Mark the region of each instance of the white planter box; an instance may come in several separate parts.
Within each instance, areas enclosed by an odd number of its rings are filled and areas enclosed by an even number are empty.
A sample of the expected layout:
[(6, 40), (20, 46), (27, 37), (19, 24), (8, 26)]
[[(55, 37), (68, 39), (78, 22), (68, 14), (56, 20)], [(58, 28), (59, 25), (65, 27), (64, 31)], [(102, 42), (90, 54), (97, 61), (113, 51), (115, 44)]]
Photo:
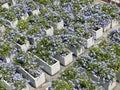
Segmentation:
[[(105, 90), (113, 90), (116, 85), (116, 79), (113, 79), (113, 80), (111, 83), (109, 82), (102, 83), (104, 82), (100, 81), (100, 85), (102, 85), (103, 86)], [(93, 81), (95, 81), (99, 82), (97, 77), (93, 75), (92, 78)]]
[(105, 90), (113, 90), (115, 88), (116, 84), (117, 84), (115, 79), (113, 79), (113, 80), (110, 84), (110, 82), (103, 83), (103, 88), (104, 86)]
[(103, 30), (104, 32), (109, 30), (111, 28), (111, 24), (110, 23), (106, 25), (103, 27)]
[(17, 43), (16, 43), (18, 48), (21, 48), (22, 51), (27, 52), (27, 51), (30, 47), (30, 45), (29, 41), (26, 41), (26, 43), (22, 45), (21, 45)]
[(119, 23), (117, 20), (116, 20), (112, 20), (111, 27), (112, 28), (120, 24)]
[[(10, 84), (9, 86), (9, 82), (8, 84), (5, 80), (0, 80), (2, 81), (2, 85), (7, 89), (5, 90), (14, 90)], [(29, 86), (27, 84), (26, 88), (21, 89), (23, 90), (29, 90)]]
[(86, 47), (89, 48), (94, 45), (94, 38), (92, 37), (88, 39), (86, 39)]
[(35, 78), (21, 67), (18, 67), (18, 72), (22, 73), (22, 74), (26, 79), (30, 80), (30, 84), (34, 87), (36, 88), (43, 84), (45, 81), (45, 76), (43, 72), (42, 71), (41, 75)]
[(64, 28), (64, 21), (62, 19), (60, 22), (53, 24), (53, 26), (55, 30), (59, 30)]
[(50, 28), (46, 30), (45, 29), (46, 35), (52, 36), (54, 34), (54, 30), (52, 26), (51, 28)]
[(94, 39), (97, 39), (101, 37), (102, 35), (103, 37), (103, 28), (100, 28), (100, 29), (96, 31), (94, 29), (93, 31), (94, 35)]
[(69, 46), (69, 48), (74, 54), (74, 55), (78, 56), (84, 52), (84, 50), (82, 46), (80, 49), (75, 48), (77, 47)]
[(33, 15), (37, 15), (41, 13), (40, 12), (39, 9), (35, 9), (37, 10), (33, 10), (32, 13)]
[(53, 58), (56, 62), (55, 64), (51, 65), (50, 65), (43, 60), (38, 57), (35, 55), (34, 55), (37, 59), (38, 64), (43, 67), (42, 68), (42, 69), (49, 74), (52, 75), (57, 74), (55, 73), (59, 72), (60, 68), (60, 62), (57, 60)]
[(71, 51), (69, 54), (64, 57), (60, 55), (56, 55), (55, 58), (60, 61), (61, 64), (65, 66), (69, 64), (73, 61), (73, 53)]
[(10, 8), (8, 4), (9, 3), (5, 3), (2, 5), (2, 9), (3, 8), (9, 9)]

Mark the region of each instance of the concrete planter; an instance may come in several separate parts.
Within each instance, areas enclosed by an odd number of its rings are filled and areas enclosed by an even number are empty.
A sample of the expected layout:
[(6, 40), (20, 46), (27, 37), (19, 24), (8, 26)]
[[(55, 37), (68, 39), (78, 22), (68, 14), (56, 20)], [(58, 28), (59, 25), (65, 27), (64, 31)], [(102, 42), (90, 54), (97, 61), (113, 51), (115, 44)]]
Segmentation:
[(71, 51), (69, 54), (65, 56), (57, 55), (56, 54), (55, 58), (60, 61), (61, 64), (65, 66), (69, 64), (73, 61), (73, 53)]
[[(1, 80), (2, 82), (3, 87), (7, 88), (5, 89), (8, 90), (14, 90), (10, 84), (4, 80)], [(29, 90), (29, 86), (27, 84), (26, 88), (21, 89), (23, 90)]]
[(51, 28), (50, 28), (46, 30), (45, 29), (46, 35), (52, 36), (54, 34), (54, 30), (52, 26)]
[(33, 10), (32, 13), (34, 15), (39, 15), (40, 13), (39, 9), (35, 9), (37, 10)]
[(113, 79), (113, 80), (110, 84), (110, 82), (103, 83), (103, 88), (104, 86), (105, 90), (113, 90), (115, 87), (117, 83), (115, 79)]
[(9, 9), (11, 7), (7, 4), (9, 3), (5, 3), (2, 5), (2, 9), (3, 8)]
[(95, 38), (91, 37), (90, 38), (85, 40), (86, 44), (86, 48), (89, 48), (94, 45), (94, 39)]
[(53, 75), (57, 73), (60, 69), (60, 62), (54, 58), (52, 59), (56, 61), (57, 62), (52, 65), (50, 65), (43, 60), (38, 57), (35, 55), (35, 56), (37, 59), (38, 64), (43, 67), (40, 67), (46, 72), (51, 75)]
[(94, 39), (97, 39), (101, 37), (102, 35), (103, 37), (103, 28), (101, 28), (97, 30), (93, 30), (94, 35)]
[(111, 24), (111, 28), (115, 27), (115, 26), (119, 25), (119, 22), (116, 20), (112, 20)]
[(104, 32), (109, 30), (111, 27), (111, 23), (108, 24), (103, 27), (103, 30)]
[(84, 51), (83, 47), (79, 48), (79, 49), (75, 47), (71, 46), (69, 46), (69, 49), (72, 51), (74, 55), (78, 56), (84, 52)]
[(64, 28), (64, 21), (62, 19), (60, 22), (53, 24), (53, 26), (55, 30), (59, 30)]
[(98, 81), (98, 78), (97, 77), (93, 75), (92, 78), (93, 81), (96, 81), (100, 83), (100, 85), (102, 85), (105, 90), (113, 90), (115, 87), (117, 83), (116, 84), (116, 79), (112, 79), (114, 80), (110, 82), (107, 82), (103, 83), (102, 81)]
[(45, 81), (45, 76), (43, 72), (42, 72), (40, 76), (36, 77), (37, 78), (34, 77), (26, 71), (24, 70), (25, 69), (19, 66), (18, 68), (18, 72), (22, 73), (22, 74), (26, 79), (30, 80), (30, 84), (34, 87), (36, 88), (43, 84)]
[(17, 43), (16, 42), (18, 49), (19, 47), (22, 51), (27, 52), (27, 51), (30, 47), (30, 45), (29, 41), (26, 41), (25, 44), (21, 45)]
[(120, 72), (117, 72), (116, 75), (117, 81), (120, 82)]

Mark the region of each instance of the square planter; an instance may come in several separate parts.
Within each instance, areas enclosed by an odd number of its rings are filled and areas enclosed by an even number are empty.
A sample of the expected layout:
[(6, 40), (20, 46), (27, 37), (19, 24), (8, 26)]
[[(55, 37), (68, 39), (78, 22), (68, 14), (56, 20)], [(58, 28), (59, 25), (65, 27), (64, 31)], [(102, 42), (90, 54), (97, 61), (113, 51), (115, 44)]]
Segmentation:
[(53, 26), (55, 30), (59, 30), (64, 28), (64, 21), (62, 19), (60, 22), (56, 23), (53, 24)]
[(85, 40), (86, 44), (86, 48), (89, 48), (94, 45), (94, 39), (95, 38), (91, 37), (90, 38)]
[(37, 15), (41, 13), (40, 12), (39, 9), (35, 9), (37, 10), (33, 10), (32, 13), (33, 15)]
[(116, 20), (112, 20), (111, 24), (111, 28), (115, 27), (115, 26), (119, 25), (119, 22)]
[(30, 47), (30, 45), (29, 41), (26, 41), (25, 44), (21, 45), (17, 43), (16, 42), (17, 47), (21, 49), (22, 51), (27, 52), (27, 51)]
[[(5, 90), (14, 90), (10, 84), (4, 80), (0, 80), (2, 81), (2, 85), (7, 89)], [(27, 84), (26, 88), (21, 89), (23, 90), (29, 90), (29, 86)]]
[(54, 34), (54, 30), (52, 26), (51, 28), (50, 28), (46, 30), (45, 29), (46, 35), (52, 36)]
[(109, 30), (111, 27), (111, 23), (106, 24), (108, 25), (104, 25), (103, 30), (104, 32)]
[(54, 58), (52, 59), (56, 61), (53, 65), (50, 65), (43, 60), (39, 58), (39, 57), (35, 55), (35, 56), (37, 59), (38, 64), (43, 67), (40, 67), (46, 72), (51, 75), (53, 75), (57, 73), (58, 71), (59, 73), (60, 67), (60, 62)]
[(69, 64), (73, 61), (73, 53), (71, 51), (68, 55), (64, 56), (58, 55), (58, 53), (55, 57), (56, 59), (60, 61), (61, 64), (65, 66)]
[(106, 90), (113, 90), (115, 87), (117, 83), (115, 79), (114, 78), (112, 82), (110, 82), (102, 83), (102, 84), (105, 89)]
[(99, 81), (97, 77), (93, 75), (92, 76), (92, 80), (95, 81), (100, 82), (100, 85), (102, 85), (105, 90), (113, 90), (115, 87), (117, 83), (116, 84), (116, 79), (114, 79), (110, 82), (106, 82), (104, 83), (101, 81)]
[(101, 28), (97, 30), (93, 30), (94, 35), (94, 39), (97, 39), (101, 37), (102, 35), (103, 37), (103, 28)]
[(19, 66), (16, 68), (18, 68), (18, 72), (22, 73), (22, 74), (26, 79), (30, 80), (30, 84), (34, 87), (36, 88), (43, 84), (45, 81), (45, 76), (43, 72), (42, 72), (40, 76), (36, 77), (37, 78), (34, 77), (25, 70), (23, 70), (25, 69)]
[(9, 3), (5, 3), (2, 5), (2, 9), (3, 8), (9, 9), (11, 7), (7, 4)]
[(73, 53), (75, 56), (78, 56), (84, 52), (84, 51), (83, 47), (79, 48), (73, 47), (74, 46), (69, 46), (69, 48)]

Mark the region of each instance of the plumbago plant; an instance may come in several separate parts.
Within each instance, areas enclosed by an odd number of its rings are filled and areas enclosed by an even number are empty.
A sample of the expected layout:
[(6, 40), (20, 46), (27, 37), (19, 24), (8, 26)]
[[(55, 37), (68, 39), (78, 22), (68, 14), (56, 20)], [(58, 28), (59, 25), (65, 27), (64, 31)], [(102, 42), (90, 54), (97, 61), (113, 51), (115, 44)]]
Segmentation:
[(16, 16), (19, 21), (21, 19), (21, 15), (22, 17), (24, 13), (25, 15), (25, 11), (24, 6), (21, 6), (24, 4), (19, 4), (16, 6), (11, 6), (10, 10), (12, 13), (13, 11)]
[(8, 56), (14, 51), (15, 47), (11, 42), (7, 41), (5, 41), (1, 40), (0, 43), (0, 56), (3, 60), (6, 56)]
[(50, 4), (51, 1), (49, 0), (32, 0), (35, 2), (39, 4), (42, 4), (46, 6), (46, 5)]
[(12, 12), (8, 11), (3, 13), (4, 17), (5, 20), (14, 21), (15, 21), (16, 17), (14, 13)]
[(88, 26), (79, 27), (81, 26), (77, 26), (74, 28), (75, 34), (79, 37), (83, 37), (85, 39), (89, 39), (89, 38), (93, 36), (91, 35), (93, 35), (91, 31), (83, 27), (87, 27)]
[(93, 78), (96, 78), (95, 82), (96, 81), (99, 83), (104, 82), (102, 83), (109, 82), (113, 81), (113, 78), (115, 78), (115, 73), (113, 69), (107, 67), (107, 63), (106, 65), (105, 61), (97, 61), (97, 59), (92, 58), (89, 56), (87, 57), (81, 57), (77, 59), (77, 62), (76, 67), (80, 67), (80, 66), (86, 70), (87, 70), (87, 72), (91, 77), (91, 75), (95, 77)]
[(60, 37), (62, 40), (62, 42), (69, 46), (71, 46), (79, 49), (79, 47), (80, 49), (83, 44), (83, 40), (79, 37), (71, 34), (64, 34), (66, 35), (61, 35)]
[(51, 14), (47, 16), (47, 20), (50, 22), (53, 21), (51, 22), (56, 23), (60, 22), (61, 19), (60, 16), (56, 15), (55, 16), (52, 12)]
[(103, 4), (101, 7), (102, 11), (109, 15), (110, 15), (113, 20), (117, 18), (118, 14), (117, 16), (117, 13), (119, 9), (116, 4), (111, 3), (109, 4)]
[(114, 43), (116, 43), (120, 45), (120, 27), (119, 29), (112, 31), (108, 36), (109, 39)]
[(26, 31), (29, 27), (29, 23), (27, 21), (23, 20), (19, 20), (17, 26), (19, 32), (22, 33)]
[(28, 10), (32, 10), (32, 11), (37, 9), (37, 4), (33, 1), (31, 1), (27, 2), (29, 1), (26, 2), (27, 8)]
[(24, 79), (22, 75), (16, 72), (17, 71), (14, 65), (15, 64), (7, 63), (1, 63), (0, 68), (0, 74), (2, 75), (2, 79), (6, 81), (12, 88), (12, 89), (16, 90), (20, 90), (26, 87), (28, 83), (28, 79), (27, 81), (25, 78)]
[(72, 90), (76, 89), (85, 90), (83, 89), (88, 90), (95, 90), (97, 87), (97, 85), (93, 83), (92, 82), (88, 77), (87, 74), (79, 72), (80, 71), (76, 71), (78, 70), (72, 67), (70, 67), (66, 69), (62, 74), (60, 78), (60, 79), (52, 81), (52, 87), (51, 85), (52, 90), (54, 89), (57, 90), (58, 88), (62, 88), (68, 90)]
[(29, 73), (34, 77), (36, 78), (37, 77), (41, 75), (41, 73), (40, 66), (37, 64), (35, 56), (34, 58), (33, 55), (28, 54), (21, 51), (19, 51), (19, 54), (18, 52), (14, 59), (14, 64), (16, 65), (20, 65), (22, 67)]

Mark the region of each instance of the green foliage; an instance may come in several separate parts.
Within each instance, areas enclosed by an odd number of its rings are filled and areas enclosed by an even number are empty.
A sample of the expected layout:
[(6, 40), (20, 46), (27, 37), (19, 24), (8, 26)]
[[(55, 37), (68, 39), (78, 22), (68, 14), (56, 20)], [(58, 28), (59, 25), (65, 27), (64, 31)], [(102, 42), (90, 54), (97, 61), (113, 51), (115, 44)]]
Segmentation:
[(0, 90), (6, 90), (5, 87), (3, 87), (1, 80), (0, 82)]

